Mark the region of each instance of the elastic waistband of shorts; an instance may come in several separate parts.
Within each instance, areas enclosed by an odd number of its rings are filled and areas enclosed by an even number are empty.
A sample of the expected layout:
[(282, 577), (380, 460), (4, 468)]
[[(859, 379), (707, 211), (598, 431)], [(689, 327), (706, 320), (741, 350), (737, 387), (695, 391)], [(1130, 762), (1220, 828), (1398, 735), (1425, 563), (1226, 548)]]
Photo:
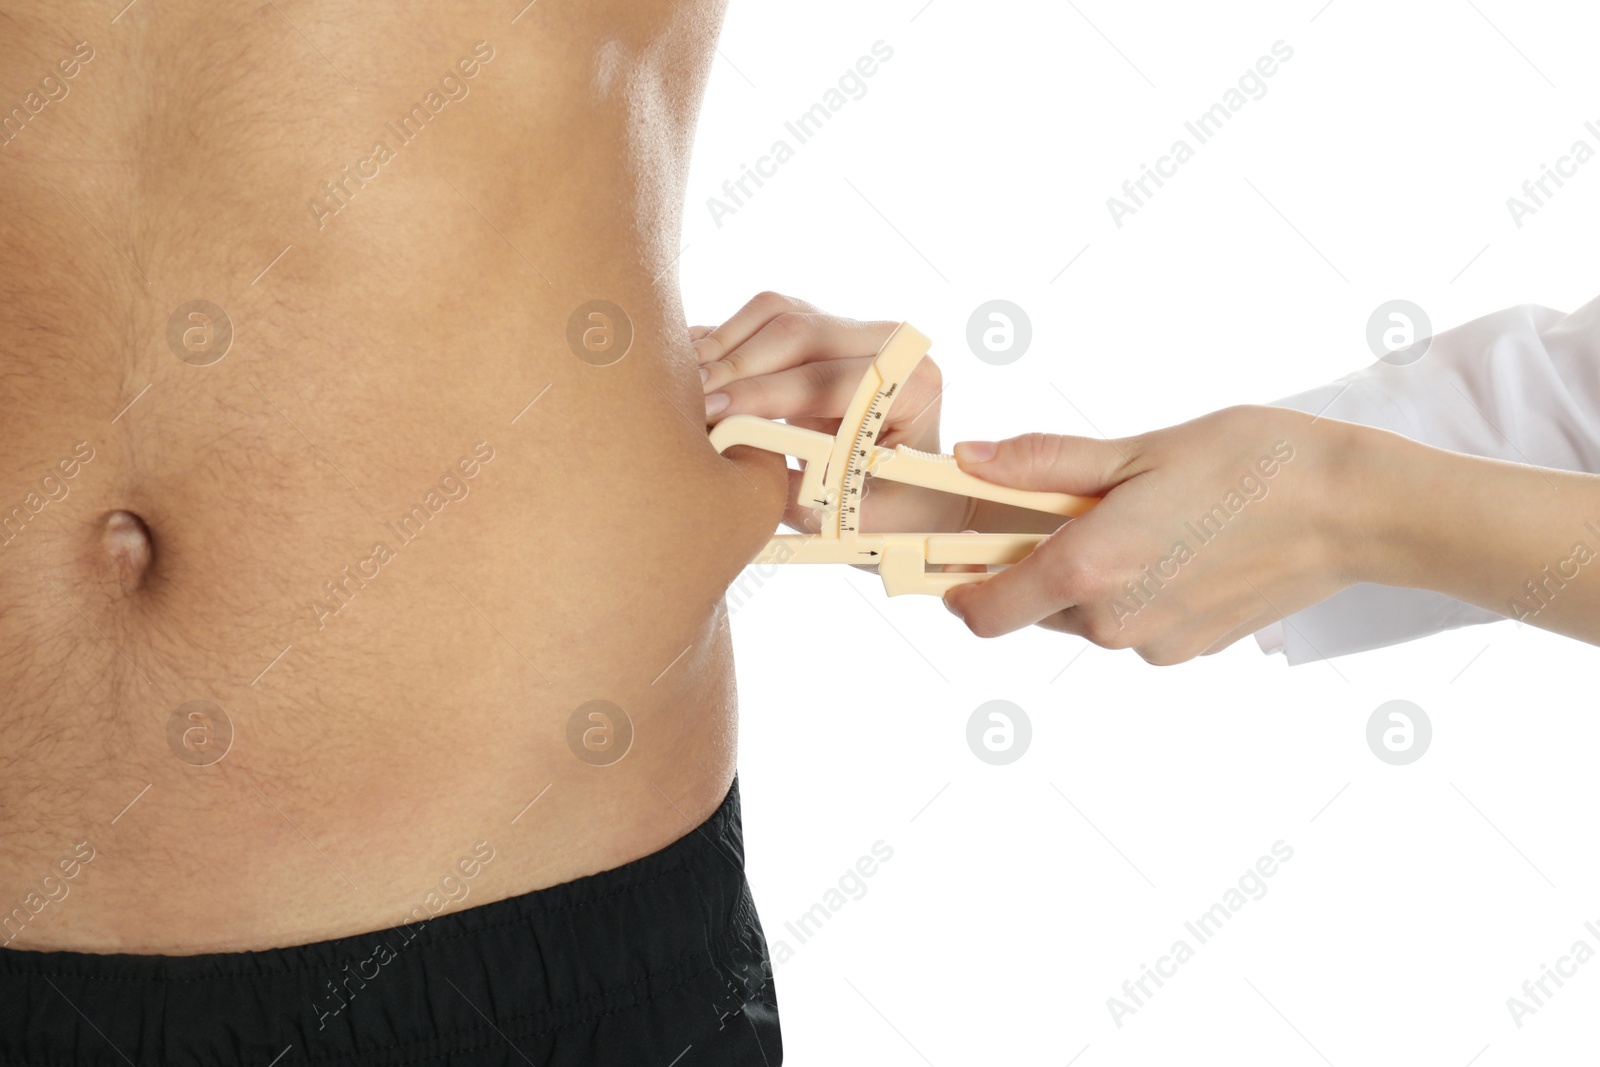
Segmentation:
[[(738, 780), (707, 821), (655, 853), (608, 871), (507, 899), (369, 933), (301, 945), (245, 952), (174, 956), (0, 950), (0, 1033), (79, 1024), (73, 1013), (93, 1020), (111, 1042), (160, 1049), (162, 1033), (193, 1034), (216, 1055), (248, 1054), (289, 1042), (341, 1052), (369, 1046), (376, 1031), (398, 1046), (484, 1023), (485, 1017), (561, 1026), (619, 1011), (703, 978), (751, 947), (751, 929), (761, 938), (745, 880)], [(28, 1049), (44, 1063), (45, 1048)]]

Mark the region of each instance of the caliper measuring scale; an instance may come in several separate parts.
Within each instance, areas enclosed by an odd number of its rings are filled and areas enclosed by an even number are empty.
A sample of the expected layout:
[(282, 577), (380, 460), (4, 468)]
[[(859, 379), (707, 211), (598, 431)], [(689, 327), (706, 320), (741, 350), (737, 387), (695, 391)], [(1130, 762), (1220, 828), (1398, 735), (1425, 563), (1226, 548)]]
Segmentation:
[(752, 563), (876, 563), (887, 596), (920, 593), (940, 596), (954, 586), (987, 579), (989, 573), (929, 571), (929, 566), (958, 565), (1006, 566), (1022, 561), (1048, 534), (1018, 533), (863, 533), (859, 525), (867, 478), (873, 477), (1066, 517), (1078, 517), (1098, 503), (1098, 498), (1017, 489), (992, 483), (962, 471), (953, 456), (929, 454), (901, 445), (888, 449), (877, 444), (892, 405), (932, 342), (908, 323), (901, 323), (880, 349), (851, 399), (837, 433), (832, 435), (750, 415), (731, 415), (711, 430), (710, 440), (719, 453), (738, 444), (801, 459), (804, 465), (798, 497), (823, 513), (819, 534), (775, 534)]

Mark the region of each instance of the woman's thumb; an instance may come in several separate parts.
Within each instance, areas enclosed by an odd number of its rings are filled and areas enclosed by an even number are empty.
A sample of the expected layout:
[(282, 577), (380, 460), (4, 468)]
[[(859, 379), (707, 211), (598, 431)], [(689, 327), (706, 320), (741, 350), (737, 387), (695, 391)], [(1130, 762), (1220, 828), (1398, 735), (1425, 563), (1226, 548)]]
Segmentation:
[(1020, 489), (1052, 491), (1081, 495), (1102, 496), (1126, 478), (1131, 459), (1123, 443), (1090, 438), (1032, 433), (996, 442), (976, 441), (956, 443), (953, 452), (962, 470), (988, 481)]

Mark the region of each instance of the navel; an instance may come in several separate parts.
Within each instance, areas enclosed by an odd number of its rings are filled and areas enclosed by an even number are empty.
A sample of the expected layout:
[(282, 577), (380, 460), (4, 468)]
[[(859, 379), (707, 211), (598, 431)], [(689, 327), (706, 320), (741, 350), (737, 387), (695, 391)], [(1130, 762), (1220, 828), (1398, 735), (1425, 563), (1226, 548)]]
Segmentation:
[(129, 511), (118, 510), (109, 513), (104, 520), (101, 536), (101, 547), (109, 572), (126, 593), (138, 588), (149, 570), (153, 556), (153, 541), (148, 525), (137, 515)]

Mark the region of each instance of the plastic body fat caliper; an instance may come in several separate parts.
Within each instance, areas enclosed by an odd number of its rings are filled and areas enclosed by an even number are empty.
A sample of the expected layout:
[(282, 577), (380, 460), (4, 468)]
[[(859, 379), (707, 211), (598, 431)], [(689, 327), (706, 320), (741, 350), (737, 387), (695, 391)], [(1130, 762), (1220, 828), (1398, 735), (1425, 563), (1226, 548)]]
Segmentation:
[(862, 501), (868, 476), (1068, 517), (1081, 515), (1099, 502), (1097, 498), (1015, 489), (980, 479), (960, 469), (953, 456), (925, 453), (902, 445), (888, 449), (877, 444), (891, 406), (932, 342), (908, 323), (902, 323), (879, 350), (848, 406), (837, 434), (831, 435), (750, 415), (731, 415), (711, 430), (710, 440), (719, 453), (737, 444), (798, 458), (805, 463), (798, 498), (821, 511), (821, 530), (815, 534), (778, 534), (771, 539), (752, 563), (817, 563), (876, 564), (888, 596), (915, 593), (940, 595), (956, 585), (985, 580), (989, 572), (931, 572), (928, 567), (950, 564), (1001, 566), (1021, 562), (1048, 534), (964, 533), (863, 533), (860, 526)]

